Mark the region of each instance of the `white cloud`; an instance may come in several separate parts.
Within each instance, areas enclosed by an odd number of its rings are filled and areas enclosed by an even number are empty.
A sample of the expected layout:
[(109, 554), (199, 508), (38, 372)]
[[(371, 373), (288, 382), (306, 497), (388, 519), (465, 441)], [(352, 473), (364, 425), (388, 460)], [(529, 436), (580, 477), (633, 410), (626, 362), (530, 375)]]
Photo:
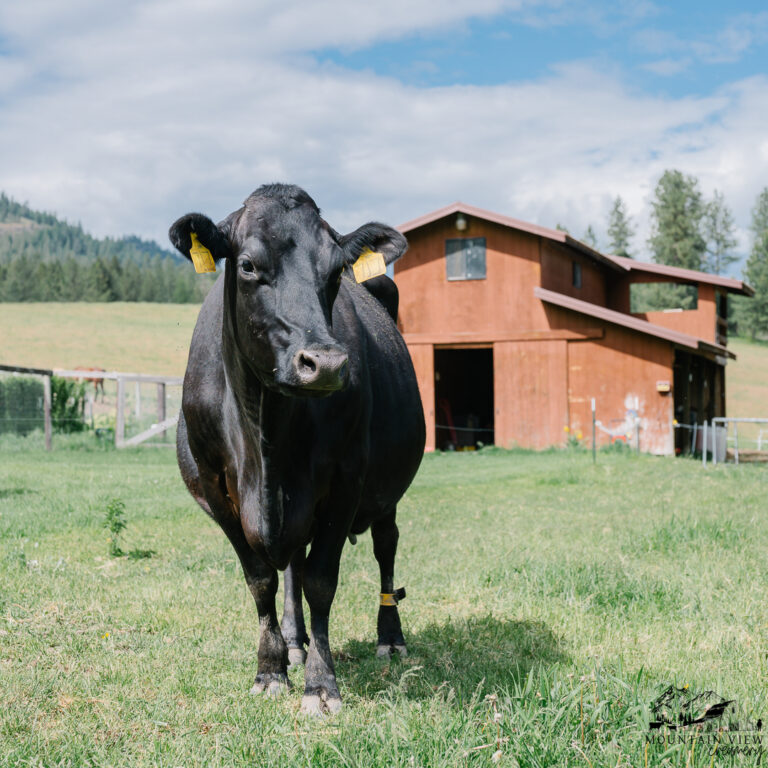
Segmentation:
[[(696, 38), (682, 37), (667, 29), (651, 28), (641, 29), (633, 35), (634, 44), (642, 51), (651, 55), (666, 57), (657, 64), (662, 65), (666, 62), (695, 61), (705, 64), (733, 63), (742, 58), (751, 48), (768, 43), (768, 12), (736, 14), (724, 26), (713, 33)], [(676, 74), (681, 70), (671, 67), (666, 71), (652, 70), (652, 64), (645, 67), (660, 74)]]
[(562, 221), (578, 236), (592, 223), (602, 233), (612, 197), (621, 193), (640, 226), (639, 241), (647, 235), (647, 202), (658, 176), (671, 166), (700, 177), (704, 190), (722, 189), (744, 228), (752, 202), (768, 177), (768, 158), (757, 149), (765, 142), (764, 117), (768, 112), (767, 79), (748, 79), (704, 98), (655, 98), (631, 91), (617, 72), (607, 73), (583, 62), (561, 67), (542, 80), (499, 86), (414, 88), (388, 78), (317, 64), (308, 51), (315, 45), (356, 45), (445, 22), (458, 23), (470, 15), (524, 6), (492, 0), (452, 3), (449, 18), (435, 0), (418, 4), (298, 3), (219, 4), (179, 2), (126, 3), (117, 14), (84, 0), (66, 6), (39, 3), (0, 10), (0, 22), (18, 55), (0, 65), (0, 160), (2, 189), (38, 207), (53, 210), (99, 234), (139, 233), (164, 243), (168, 224), (187, 210), (201, 210), (222, 218), (260, 183), (284, 179), (306, 187), (337, 229), (350, 229), (371, 218), (400, 223), (457, 199), (550, 226)]
[(677, 59), (671, 58), (658, 60), (647, 63), (643, 65), (643, 69), (661, 76), (670, 76), (679, 74), (687, 70), (692, 65), (692, 59), (686, 58)]

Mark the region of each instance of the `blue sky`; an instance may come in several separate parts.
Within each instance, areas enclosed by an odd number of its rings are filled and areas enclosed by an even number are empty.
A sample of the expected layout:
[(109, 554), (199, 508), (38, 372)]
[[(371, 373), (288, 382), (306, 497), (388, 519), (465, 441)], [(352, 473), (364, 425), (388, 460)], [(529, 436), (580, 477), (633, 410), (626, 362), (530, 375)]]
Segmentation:
[(591, 223), (602, 241), (612, 200), (621, 194), (637, 228), (635, 252), (645, 256), (652, 191), (663, 170), (674, 167), (698, 178), (705, 197), (720, 189), (735, 215), (742, 254), (749, 250), (749, 211), (768, 178), (768, 12), (754, 2), (718, 3), (594, 2), (579, 0), (396, 0), (363, 3), (358, 0), (199, 0), (130, 0), (116, 5), (94, 0), (8, 0), (0, 5), (0, 189), (36, 207), (55, 212), (99, 235), (139, 234), (165, 243), (168, 224), (190, 209), (223, 218), (262, 182), (285, 181), (304, 185), (339, 231), (374, 218), (398, 224), (457, 200), (551, 227), (560, 222), (580, 237)]
[(582, 59), (623, 75), (629, 85), (641, 90), (673, 96), (704, 95), (729, 82), (755, 74), (763, 74), (768, 60), (768, 14), (764, 3), (744, 2), (732, 7), (725, 3), (678, 2), (663, 4), (637, 3), (603, 12), (599, 7), (582, 4), (536, 13), (501, 13), (482, 18), (470, 18), (443, 28), (412, 33), (358, 48), (348, 46), (318, 51), (318, 61), (395, 78), (407, 84), (420, 87), (463, 85), (486, 86), (542, 78), (562, 64)]

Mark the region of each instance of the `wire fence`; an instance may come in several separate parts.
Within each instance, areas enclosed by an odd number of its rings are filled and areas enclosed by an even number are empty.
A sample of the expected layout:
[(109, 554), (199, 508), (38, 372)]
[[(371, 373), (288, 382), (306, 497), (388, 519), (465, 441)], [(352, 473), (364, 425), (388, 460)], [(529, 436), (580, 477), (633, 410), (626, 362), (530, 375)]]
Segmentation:
[(743, 463), (768, 462), (768, 418), (730, 417), (716, 417), (708, 422), (687, 424), (674, 422), (675, 429), (685, 431), (684, 443), (688, 453), (700, 457), (705, 467), (709, 461), (713, 464), (732, 462), (736, 464)]
[(91, 432), (97, 439), (112, 441), (118, 447), (142, 444), (164, 446), (174, 446), (177, 416), (181, 403), (181, 378), (105, 371), (98, 369), (52, 370), (0, 365), (0, 435), (9, 434), (23, 437), (38, 432), (43, 432), (47, 449), (52, 447), (52, 434)]

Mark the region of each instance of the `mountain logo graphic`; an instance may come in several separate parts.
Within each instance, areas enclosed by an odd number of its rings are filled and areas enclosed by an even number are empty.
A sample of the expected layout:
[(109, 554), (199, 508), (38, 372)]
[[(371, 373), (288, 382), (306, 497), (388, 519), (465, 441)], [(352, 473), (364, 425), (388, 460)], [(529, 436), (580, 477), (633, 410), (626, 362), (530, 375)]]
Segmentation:
[(665, 726), (670, 729), (682, 728), (720, 718), (724, 715), (728, 708), (736, 700), (725, 700), (713, 691), (708, 691), (695, 695), (687, 687), (679, 688), (671, 685), (652, 703), (651, 708), (655, 719), (649, 723), (650, 729), (657, 729)]

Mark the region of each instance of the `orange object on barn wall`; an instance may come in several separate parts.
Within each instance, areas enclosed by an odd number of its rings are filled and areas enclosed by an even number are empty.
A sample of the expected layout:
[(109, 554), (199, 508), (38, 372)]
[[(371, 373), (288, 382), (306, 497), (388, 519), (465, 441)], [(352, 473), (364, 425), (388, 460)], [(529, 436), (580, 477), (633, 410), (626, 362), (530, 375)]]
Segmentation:
[[(599, 423), (598, 444), (623, 439), (651, 453), (672, 454), (685, 435), (674, 433), (673, 420), (683, 425), (725, 415), (724, 366), (732, 355), (727, 348), (726, 296), (730, 293), (752, 295), (752, 289), (741, 281), (605, 255), (561, 231), (541, 227), (457, 202), (399, 227), (409, 240), (409, 250), (394, 268), (400, 295), (399, 325), (414, 361), (427, 423), (427, 449), (466, 449), (481, 444), (542, 448), (575, 439), (591, 444), (591, 398), (595, 398)], [(689, 285), (698, 297), (695, 309), (630, 313), (632, 285), (661, 282)], [(661, 380), (672, 384), (664, 393), (656, 386)]]

